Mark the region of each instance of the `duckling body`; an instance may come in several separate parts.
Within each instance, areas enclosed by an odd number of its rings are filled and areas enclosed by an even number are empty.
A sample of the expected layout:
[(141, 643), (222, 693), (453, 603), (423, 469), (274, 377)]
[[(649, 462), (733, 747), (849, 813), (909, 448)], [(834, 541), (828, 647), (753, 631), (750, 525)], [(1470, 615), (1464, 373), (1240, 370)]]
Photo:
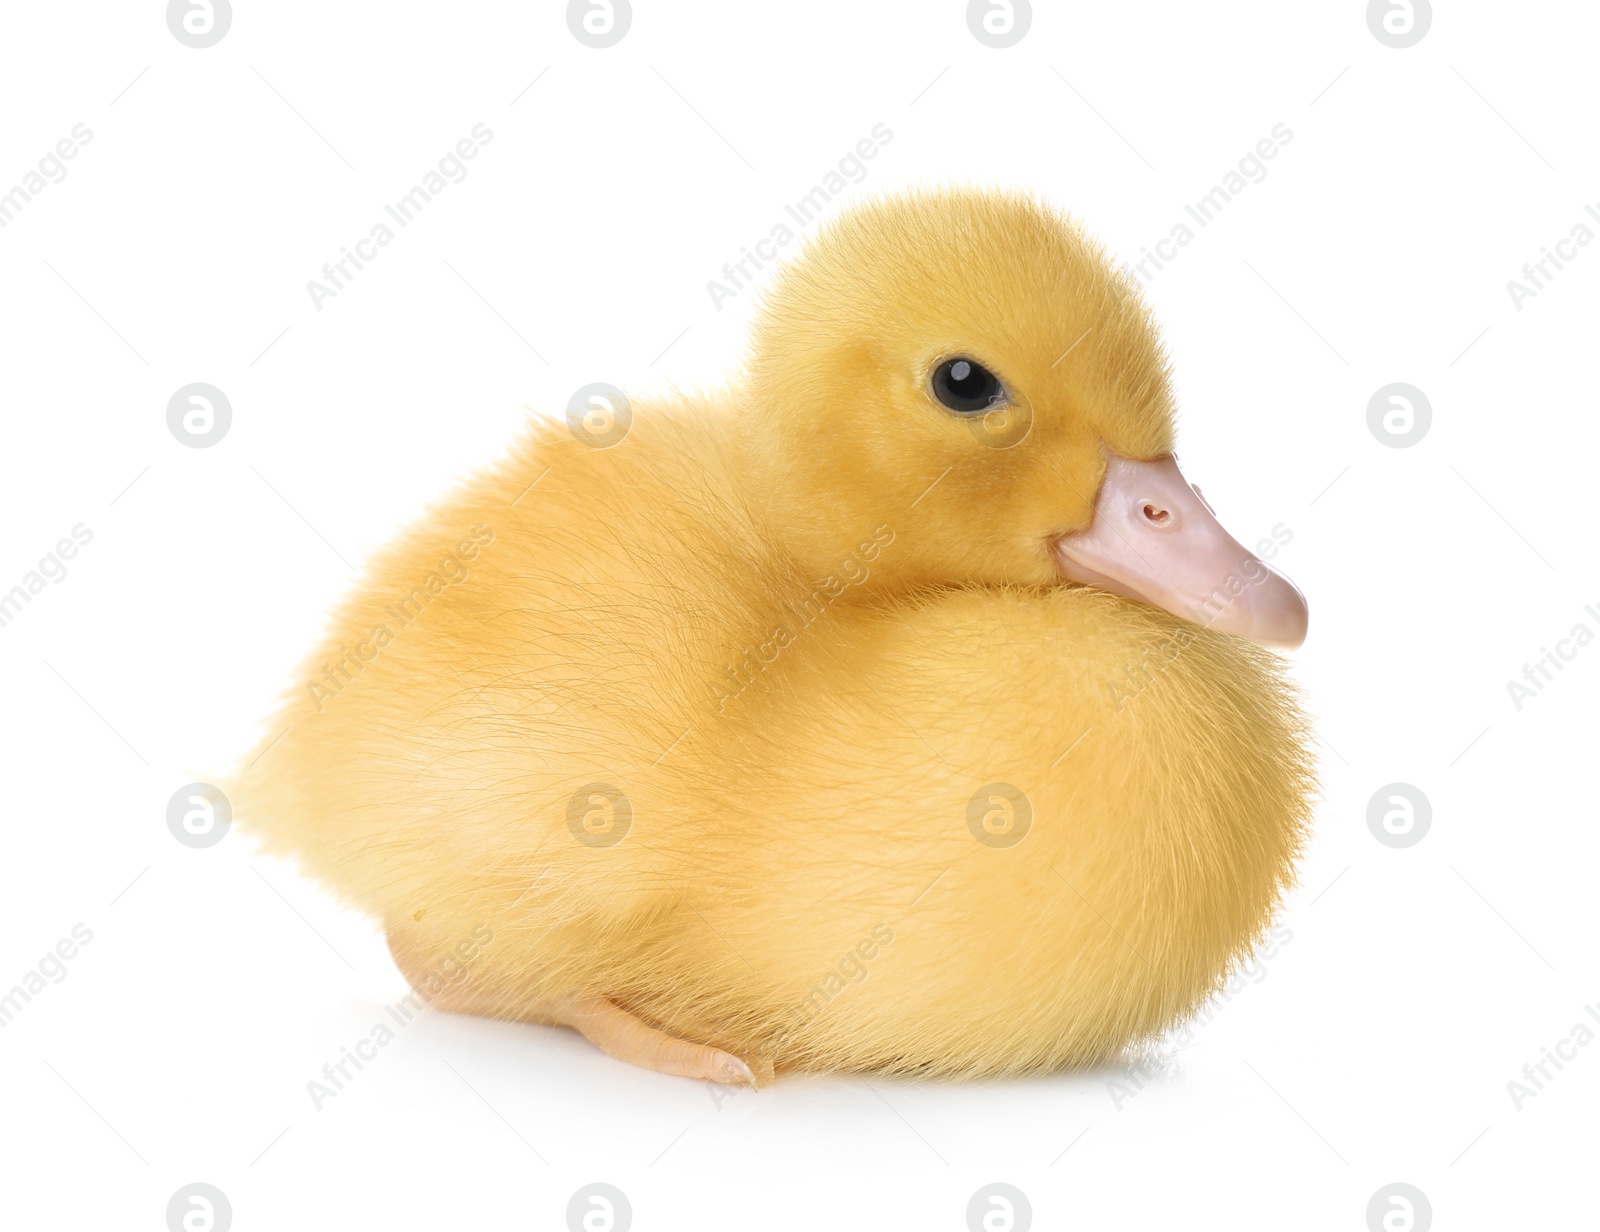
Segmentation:
[[(998, 447), (927, 401), (920, 373), (955, 346), (1020, 353), (1017, 328), (984, 297), (1030, 293), (1002, 268), (964, 329), (890, 305), (912, 346), (882, 337), (863, 303), (810, 338), (789, 324), (818, 317), (801, 274), (774, 293), (750, 373), (719, 397), (635, 402), (631, 432), (605, 449), (544, 423), (375, 560), (234, 787), (236, 811), (262, 841), (382, 921), (406, 976), (441, 1008), (577, 1026), (609, 1051), (674, 1072), (751, 1078), (773, 1067), (992, 1074), (1096, 1062), (1163, 1030), (1209, 995), (1268, 925), (1304, 836), (1312, 780), (1302, 723), (1276, 657), (1252, 643), (1105, 590), (1066, 583), (1045, 544), (1089, 524), (1110, 454), (1155, 457), (1170, 448), (1162, 366), (1146, 321), (1100, 292), (1117, 286), (1096, 252), (1050, 214), (1027, 203), (948, 194), (889, 203), (832, 242), (883, 245), (905, 219), (978, 239), (999, 218), (997, 249), (1020, 248), (1015, 273), (1039, 261), (1034, 227), (1060, 262), (1032, 291), (1062, 301), (1044, 361), (1087, 326), (1107, 340), (1061, 386), (1073, 413), (1053, 421), (1043, 363), (1029, 376), (1027, 438)], [(832, 395), (819, 368), (854, 387), (839, 410), (814, 413)]]

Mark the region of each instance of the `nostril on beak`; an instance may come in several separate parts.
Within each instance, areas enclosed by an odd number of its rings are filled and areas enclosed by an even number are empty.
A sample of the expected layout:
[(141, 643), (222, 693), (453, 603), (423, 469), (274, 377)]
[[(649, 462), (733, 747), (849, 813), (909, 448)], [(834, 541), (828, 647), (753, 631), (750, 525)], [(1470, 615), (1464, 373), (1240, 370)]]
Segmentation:
[(1171, 522), (1171, 514), (1167, 509), (1147, 501), (1142, 508), (1142, 514), (1146, 521), (1158, 527), (1165, 526)]

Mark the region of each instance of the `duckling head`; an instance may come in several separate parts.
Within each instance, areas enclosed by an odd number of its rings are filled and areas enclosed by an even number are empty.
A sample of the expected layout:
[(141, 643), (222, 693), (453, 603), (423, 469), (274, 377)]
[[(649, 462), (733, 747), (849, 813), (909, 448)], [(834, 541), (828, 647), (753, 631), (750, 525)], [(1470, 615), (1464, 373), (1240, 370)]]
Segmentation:
[(740, 430), (745, 476), (774, 533), (814, 577), (837, 573), (868, 537), (893, 540), (872, 563), (873, 588), (1084, 584), (1159, 606), (1187, 619), (1274, 646), (1297, 647), (1306, 634), (1306, 602), (1294, 586), (1228, 535), (1173, 460), (1174, 409), (1165, 354), (1138, 291), (1070, 221), (1034, 200), (1007, 194), (943, 189), (875, 200), (833, 220), (774, 280), (756, 324)]

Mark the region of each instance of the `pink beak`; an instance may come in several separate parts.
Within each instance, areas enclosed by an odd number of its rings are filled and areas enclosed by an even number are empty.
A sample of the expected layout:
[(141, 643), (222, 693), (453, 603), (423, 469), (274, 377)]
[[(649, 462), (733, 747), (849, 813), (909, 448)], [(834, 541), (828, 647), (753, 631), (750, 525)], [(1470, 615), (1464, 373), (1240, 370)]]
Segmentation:
[(1223, 528), (1198, 492), (1185, 480), (1172, 455), (1140, 462), (1112, 454), (1095, 504), (1092, 523), (1087, 529), (1060, 537), (1054, 544), (1058, 565), (1065, 578), (1159, 607), (1200, 625), (1243, 637), (1273, 648), (1293, 649), (1304, 643), (1309, 613), (1305, 598), (1292, 583), (1232, 538)]

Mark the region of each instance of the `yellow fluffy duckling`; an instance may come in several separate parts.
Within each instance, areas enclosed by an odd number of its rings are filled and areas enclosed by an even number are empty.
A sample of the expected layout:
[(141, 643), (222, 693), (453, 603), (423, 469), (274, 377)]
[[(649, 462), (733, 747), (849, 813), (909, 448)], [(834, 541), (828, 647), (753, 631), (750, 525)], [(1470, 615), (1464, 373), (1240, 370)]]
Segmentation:
[(658, 1070), (727, 1082), (763, 1082), (775, 1068), (990, 1075), (1096, 1063), (1169, 1028), (1213, 992), (1269, 925), (1305, 835), (1313, 782), (1306, 730), (1270, 645), (1298, 645), (1307, 619), (1299, 592), (1225, 534), (1173, 463), (1173, 409), (1163, 353), (1144, 306), (1100, 250), (1052, 210), (1017, 196), (945, 190), (885, 199), (845, 213), (779, 274), (765, 301), (746, 372), (721, 395), (635, 402), (628, 432), (542, 422), (374, 561), (234, 786), (236, 811), (259, 839), (383, 922), (397, 963), (416, 989), (438, 1008), (574, 1027), (612, 1055)]

